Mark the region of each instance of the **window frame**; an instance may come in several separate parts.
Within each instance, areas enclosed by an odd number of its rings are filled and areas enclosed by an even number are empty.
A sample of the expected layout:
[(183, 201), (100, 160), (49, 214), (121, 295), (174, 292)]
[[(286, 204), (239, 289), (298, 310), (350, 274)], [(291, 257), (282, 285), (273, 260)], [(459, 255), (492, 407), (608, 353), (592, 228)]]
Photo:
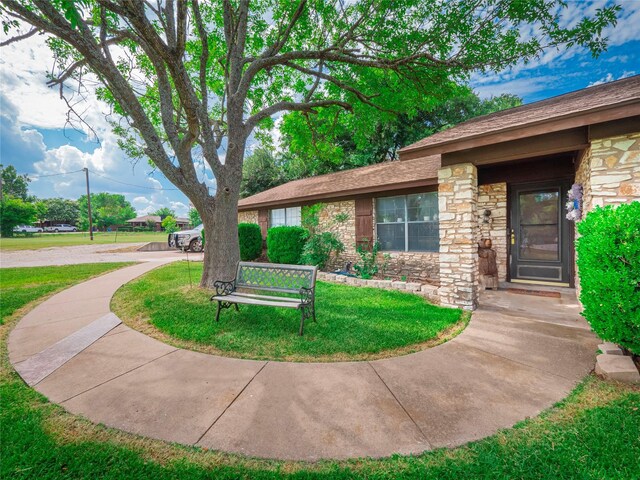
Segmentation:
[[(292, 206), (294, 207), (289, 207), (273, 208), (268, 211), (268, 217), (269, 229), (277, 226), (301, 226), (301, 221), (302, 217), (301, 213), (301, 206)], [(273, 225), (272, 218), (272, 212), (280, 210), (284, 212), (284, 223), (277, 225)], [(290, 223), (291, 217), (290, 211), (296, 209), (297, 209), (298, 214), (293, 216), (298, 219), (298, 222), (294, 224)]]
[[(428, 221), (422, 220), (409, 220), (409, 214), (408, 197), (412, 195), (430, 194), (434, 194), (436, 199), (436, 206), (438, 205), (437, 201), (438, 197), (437, 191), (429, 191), (425, 192), (421, 192), (399, 195), (395, 195), (387, 197), (374, 197), (374, 211), (373, 213), (375, 221), (375, 238), (376, 242), (379, 241), (378, 225), (404, 225), (404, 250), (380, 250), (387, 252), (416, 253), (435, 253), (439, 252), (439, 236), (436, 248), (435, 250), (413, 250), (409, 249), (409, 224), (431, 224), (435, 223), (439, 228), (439, 212), (437, 219)], [(378, 222), (378, 203), (380, 199), (396, 199), (398, 198), (403, 198), (404, 202), (404, 218), (403, 222)]]

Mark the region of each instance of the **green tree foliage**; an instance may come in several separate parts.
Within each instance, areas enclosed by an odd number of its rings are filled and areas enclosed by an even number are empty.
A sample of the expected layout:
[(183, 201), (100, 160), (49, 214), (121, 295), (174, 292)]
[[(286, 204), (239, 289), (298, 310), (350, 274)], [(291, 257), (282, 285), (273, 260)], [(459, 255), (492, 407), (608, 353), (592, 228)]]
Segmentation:
[(245, 157), (243, 168), (243, 177), (241, 189), (241, 197), (244, 198), (274, 187), (279, 185), (288, 181), (283, 163), (282, 157), (274, 154), (273, 149), (266, 147), (257, 148), (253, 153)]
[(254, 260), (262, 255), (263, 240), (261, 230), (259, 225), (251, 223), (240, 223), (238, 226), (238, 231), (240, 250), (240, 257), (242, 261), (249, 261)]
[(581, 290), (580, 299), (584, 307), (583, 314), (594, 330), (603, 339), (621, 345), (636, 354), (640, 354), (640, 202), (636, 201), (629, 204), (622, 204), (616, 208), (609, 206), (602, 208), (598, 207), (586, 215), (585, 219), (578, 223), (577, 262)]
[(284, 164), (287, 179), (294, 179), (362, 166), (397, 159), (397, 152), (401, 148), (437, 132), (476, 117), (522, 104), (520, 97), (506, 94), (482, 100), (467, 87), (458, 87), (454, 97), (429, 109), (391, 116), (386, 112), (364, 106), (362, 115), (347, 115), (334, 108), (323, 109), (316, 115), (294, 112), (285, 115), (282, 124), (282, 151), (286, 153), (286, 161), (280, 159), (275, 163)]
[(170, 234), (175, 232), (178, 231), (178, 227), (176, 219), (173, 216), (169, 215), (162, 220), (161, 225), (165, 232), (169, 233)]
[[(94, 226), (100, 229), (105, 229), (112, 226), (124, 224), (128, 220), (136, 217), (136, 212), (129, 202), (125, 199), (124, 195), (101, 192), (101, 193), (91, 193), (92, 222)], [(88, 220), (87, 197), (84, 195), (78, 199), (79, 216), (78, 223), (79, 228), (84, 230), (88, 229), (89, 224)]]
[(203, 223), (200, 215), (196, 208), (191, 208), (188, 215), (189, 221), (191, 226), (195, 227)]
[(9, 195), (4, 195), (0, 205), (0, 232), (4, 238), (13, 236), (13, 228), (18, 225), (25, 224), (30, 224), (36, 220), (36, 209), (34, 205), (23, 200)]
[(2, 189), (3, 195), (7, 195), (19, 198), (25, 201), (28, 199), (28, 185), (30, 181), (29, 177), (25, 174), (19, 176), (13, 164), (6, 167), (0, 164), (0, 175), (2, 179)]
[(38, 223), (41, 224), (47, 219), (47, 205), (45, 201), (37, 201), (31, 202), (34, 206), (35, 210), (35, 218)]
[(51, 198), (42, 200), (46, 208), (45, 219), (57, 223), (74, 223), (77, 221), (79, 214), (79, 209), (77, 201), (60, 198)]
[(166, 217), (170, 216), (175, 218), (177, 216), (176, 215), (175, 211), (167, 207), (162, 207), (151, 214), (154, 215), (159, 216), (163, 219)]
[(291, 264), (300, 264), (303, 250), (307, 236), (307, 232), (305, 228), (294, 226), (277, 226), (269, 229), (267, 233), (267, 255), (270, 261), (274, 263)]

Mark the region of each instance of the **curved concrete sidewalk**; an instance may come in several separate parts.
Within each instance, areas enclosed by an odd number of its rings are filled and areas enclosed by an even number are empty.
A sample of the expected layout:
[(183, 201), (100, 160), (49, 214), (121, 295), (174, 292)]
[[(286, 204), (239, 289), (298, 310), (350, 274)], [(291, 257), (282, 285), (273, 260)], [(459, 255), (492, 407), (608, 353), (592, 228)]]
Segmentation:
[(109, 310), (110, 297), (123, 284), (169, 260), (138, 264), (91, 280), (57, 294), (25, 315), (9, 336), (10, 359), (19, 373), (36, 389), (71, 412), (115, 428), (163, 440), (262, 457), (298, 460), (311, 460), (416, 453), (443, 446), (456, 446), (488, 435), (538, 413), (563, 398), (594, 365), (597, 340), (582, 321), (575, 301), (489, 291), (482, 300), (486, 306), (475, 311), (471, 324), (460, 336), (445, 344), (415, 354), (370, 362), (318, 363), (295, 363), (252, 361), (219, 357), (174, 348), (126, 327)]

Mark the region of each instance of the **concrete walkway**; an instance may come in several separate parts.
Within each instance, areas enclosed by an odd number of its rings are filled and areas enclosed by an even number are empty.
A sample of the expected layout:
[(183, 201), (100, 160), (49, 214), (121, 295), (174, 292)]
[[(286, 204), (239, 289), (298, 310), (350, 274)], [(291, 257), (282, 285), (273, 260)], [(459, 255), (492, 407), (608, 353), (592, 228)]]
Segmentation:
[(458, 337), (440, 346), (411, 355), (369, 362), (317, 363), (293, 363), (238, 360), (182, 350), (157, 341), (119, 323), (109, 312), (109, 300), (118, 287), (170, 259), (157, 260), (110, 273), (65, 290), (35, 308), (20, 321), (9, 337), (10, 358), (17, 371), (40, 392), (73, 413), (122, 430), (169, 441), (261, 457), (300, 460), (311, 460), (416, 453), (443, 446), (454, 446), (487, 436), (542, 411), (563, 398), (593, 368), (597, 341), (580, 318), (576, 300), (526, 296), (502, 292), (487, 292), (469, 327)]
[[(56, 265), (66, 265), (90, 263), (117, 262), (154, 261), (168, 259), (186, 259), (188, 255), (178, 250), (149, 252), (135, 251), (135, 247), (142, 247), (145, 243), (113, 243), (111, 244), (81, 245), (43, 248), (34, 250), (0, 251), (0, 261), (2, 268), (19, 267), (32, 267)], [(188, 253), (189, 260), (202, 260), (203, 253)]]

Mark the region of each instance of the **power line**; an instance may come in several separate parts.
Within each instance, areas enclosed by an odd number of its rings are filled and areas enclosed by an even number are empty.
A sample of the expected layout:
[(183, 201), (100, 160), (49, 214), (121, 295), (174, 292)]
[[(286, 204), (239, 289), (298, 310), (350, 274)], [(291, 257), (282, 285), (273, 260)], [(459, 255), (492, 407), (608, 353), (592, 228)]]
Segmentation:
[(151, 187), (133, 184), (117, 180), (98, 173), (92, 170), (90, 170), (91, 173), (98, 176), (110, 181), (124, 185), (139, 188), (150, 190), (159, 191), (177, 191), (180, 189), (174, 188), (162, 188)]
[[(177, 191), (180, 190), (176, 188), (152, 187), (134, 184), (129, 183), (120, 181), (96, 172), (92, 170), (88, 170), (93, 174), (112, 182), (128, 186), (133, 187), (149, 190), (158, 191)], [(74, 171), (55, 173), (54, 174), (36, 175), (26, 174), (31, 179), (35, 179), (51, 177), (66, 175), (77, 173), (84, 172), (84, 169)]]
[(77, 173), (82, 172), (85, 170), (81, 169), (80, 170), (68, 172), (64, 172), (52, 174), (38, 175), (27, 174), (27, 176), (31, 179), (35, 179), (49, 177), (65, 175)]

